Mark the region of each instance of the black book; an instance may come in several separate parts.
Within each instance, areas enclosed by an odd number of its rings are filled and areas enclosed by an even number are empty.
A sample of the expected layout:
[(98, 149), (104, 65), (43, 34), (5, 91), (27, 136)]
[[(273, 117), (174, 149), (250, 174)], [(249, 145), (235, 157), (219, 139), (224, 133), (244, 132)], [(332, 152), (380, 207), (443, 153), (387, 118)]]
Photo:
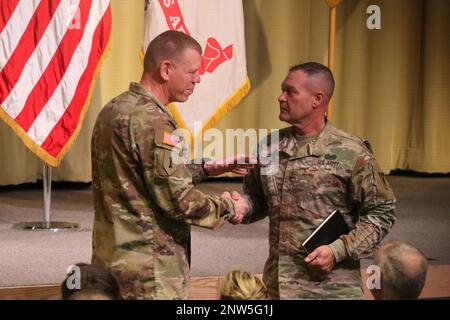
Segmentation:
[(331, 243), (340, 237), (341, 235), (346, 234), (350, 231), (342, 215), (339, 210), (334, 210), (316, 229), (303, 243), (302, 245), (308, 253), (311, 253), (313, 250), (322, 245), (326, 245)]

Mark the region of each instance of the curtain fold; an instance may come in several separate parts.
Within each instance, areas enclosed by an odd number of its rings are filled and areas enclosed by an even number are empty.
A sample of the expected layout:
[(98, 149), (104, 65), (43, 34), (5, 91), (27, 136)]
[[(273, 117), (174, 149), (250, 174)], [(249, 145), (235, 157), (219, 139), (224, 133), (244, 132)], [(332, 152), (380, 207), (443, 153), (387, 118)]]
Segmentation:
[[(371, 143), (382, 170), (406, 169), (431, 173), (450, 173), (450, 125), (450, 86), (446, 76), (450, 73), (449, 59), (450, 55), (450, 0), (378, 0), (377, 4), (381, 10), (381, 30), (369, 30), (365, 24), (369, 15), (365, 11), (372, 1), (344, 0), (337, 10), (336, 56), (335, 67), (336, 87), (332, 122), (344, 130), (368, 139)], [(248, 70), (252, 88), (249, 94), (240, 105), (223, 117), (216, 127), (224, 132), (228, 128), (280, 128), (288, 125), (278, 120), (278, 98), (281, 83), (291, 65), (312, 60), (326, 64), (328, 45), (328, 8), (325, 1), (309, 0), (243, 0), (244, 11)], [(143, 1), (112, 0), (112, 48), (103, 65), (79, 137), (58, 168), (53, 171), (53, 180), (89, 182), (91, 178), (90, 155), (90, 139), (96, 116), (106, 102), (128, 88), (129, 81), (138, 81), (142, 70), (139, 58), (143, 27)], [(42, 163), (22, 143), (4, 123), (0, 123), (0, 185), (18, 184), (35, 181), (42, 178)]]
[(450, 88), (449, 82), (445, 78), (449, 71), (450, 41), (450, 2), (441, 0), (414, 1), (380, 1), (382, 26), (380, 30), (368, 30), (364, 25), (365, 14), (362, 14), (370, 3), (366, 1), (344, 1), (338, 12), (338, 23), (342, 26), (337, 34), (338, 56), (336, 75), (337, 89), (335, 99), (334, 122), (343, 129), (369, 139), (382, 169), (386, 172), (395, 169), (405, 169), (430, 173), (450, 173), (450, 141), (444, 137), (450, 132), (450, 109), (448, 105)]

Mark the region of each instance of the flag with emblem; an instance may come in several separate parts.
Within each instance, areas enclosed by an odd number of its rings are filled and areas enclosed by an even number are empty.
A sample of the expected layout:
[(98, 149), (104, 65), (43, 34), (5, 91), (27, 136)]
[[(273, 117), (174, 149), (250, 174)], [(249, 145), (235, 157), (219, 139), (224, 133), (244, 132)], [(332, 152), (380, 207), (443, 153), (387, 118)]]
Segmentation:
[(94, 78), (110, 42), (111, 16), (109, 0), (0, 0), (0, 116), (22, 140), (24, 144), (48, 165), (57, 166), (70, 147), (79, 132), (93, 87)]
[(247, 76), (244, 25), (242, 1), (238, 0), (145, 0), (145, 26), (143, 48), (143, 53), (151, 40), (161, 33), (167, 30), (175, 30), (183, 32), (195, 38), (203, 48), (202, 65), (200, 72), (201, 76), (201, 83), (197, 85), (194, 92), (186, 103), (171, 103), (168, 108), (174, 116), (179, 126), (190, 131), (190, 133), (196, 135), (203, 130), (214, 126), (224, 114), (236, 106), (249, 91), (250, 83)]

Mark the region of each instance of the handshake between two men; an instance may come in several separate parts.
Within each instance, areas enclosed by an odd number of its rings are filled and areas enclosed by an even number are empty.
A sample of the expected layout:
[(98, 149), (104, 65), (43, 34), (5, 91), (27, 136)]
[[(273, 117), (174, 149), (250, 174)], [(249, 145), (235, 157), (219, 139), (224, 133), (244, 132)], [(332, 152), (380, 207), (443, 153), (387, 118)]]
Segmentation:
[(246, 199), (243, 197), (237, 192), (232, 190), (231, 194), (228, 192), (223, 192), (221, 196), (224, 199), (230, 199), (233, 203), (235, 210), (236, 214), (233, 218), (229, 219), (229, 222), (233, 224), (240, 224), (243, 220), (249, 210), (249, 205)]
[[(254, 168), (257, 163), (256, 159), (249, 157), (232, 157), (217, 161), (206, 162), (203, 167), (205, 171), (208, 175), (219, 175), (229, 171), (240, 175), (247, 175), (249, 169)], [(336, 263), (334, 255), (331, 249), (328, 245), (323, 245), (312, 251), (305, 259), (308, 268), (312, 275), (319, 275), (328, 273), (332, 271)], [(221, 198), (231, 200), (234, 206), (235, 212), (236, 214), (227, 221), (233, 224), (240, 224), (248, 213), (250, 208), (250, 205), (245, 197), (235, 191), (223, 192)]]
[[(229, 157), (219, 161), (212, 161), (204, 163), (203, 167), (206, 173), (211, 176), (216, 176), (228, 172), (232, 172), (236, 174), (245, 176), (248, 172), (248, 170), (254, 167), (257, 162), (254, 158), (246, 156)], [(249, 205), (246, 199), (240, 195), (237, 191), (230, 192), (223, 192), (220, 198), (232, 200), (236, 214), (234, 217), (229, 220), (230, 223), (235, 224), (240, 224), (243, 220), (249, 210)]]

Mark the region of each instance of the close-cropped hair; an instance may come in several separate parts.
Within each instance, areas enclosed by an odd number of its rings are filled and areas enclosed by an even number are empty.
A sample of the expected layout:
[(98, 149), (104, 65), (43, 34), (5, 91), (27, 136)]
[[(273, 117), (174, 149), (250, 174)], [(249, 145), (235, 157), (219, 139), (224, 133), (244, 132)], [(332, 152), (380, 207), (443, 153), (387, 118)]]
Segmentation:
[(320, 75), (325, 82), (324, 84), (326, 93), (328, 100), (331, 98), (334, 92), (335, 85), (335, 81), (332, 72), (329, 68), (322, 64), (315, 62), (307, 62), (305, 63), (299, 64), (292, 66), (289, 70), (289, 72), (303, 71), (305, 73), (309, 76)]
[(267, 289), (262, 280), (255, 276), (247, 272), (243, 271), (235, 271), (228, 272), (221, 285), (220, 294), (220, 298), (223, 300), (270, 300)]
[(177, 58), (185, 49), (189, 48), (195, 50), (201, 55), (202, 53), (202, 49), (199, 43), (192, 37), (181, 32), (172, 30), (168, 30), (160, 34), (150, 42), (147, 48), (144, 59), (144, 70), (149, 72), (158, 67), (162, 61), (167, 59), (172, 60)]

